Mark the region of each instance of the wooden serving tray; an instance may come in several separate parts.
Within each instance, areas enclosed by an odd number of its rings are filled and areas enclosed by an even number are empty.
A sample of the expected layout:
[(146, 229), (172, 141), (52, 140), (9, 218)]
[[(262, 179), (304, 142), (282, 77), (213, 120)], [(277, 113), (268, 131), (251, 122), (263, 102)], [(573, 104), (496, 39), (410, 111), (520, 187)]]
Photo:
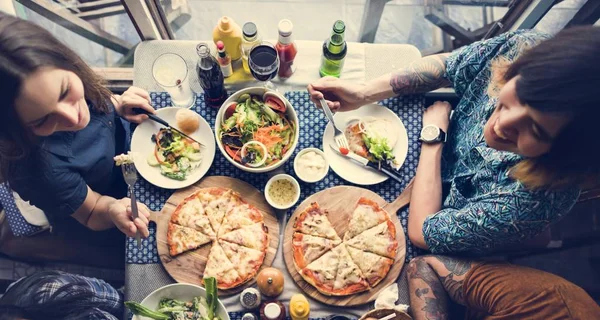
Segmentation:
[[(175, 257), (170, 256), (167, 244), (167, 230), (171, 215), (181, 201), (191, 194), (202, 188), (217, 187), (229, 188), (239, 193), (243, 200), (261, 210), (264, 216), (264, 222), (268, 229), (269, 241), (269, 246), (261, 269), (272, 265), (279, 243), (279, 226), (277, 218), (273, 210), (269, 205), (261, 192), (246, 182), (233, 178), (222, 176), (212, 176), (204, 178), (192, 186), (177, 191), (169, 198), (161, 211), (151, 218), (157, 223), (157, 247), (161, 263), (172, 278), (177, 282), (194, 284), (203, 286), (202, 279), (208, 256), (212, 244), (206, 244), (198, 249), (181, 254)], [(235, 288), (227, 290), (219, 290), (219, 295), (225, 296), (235, 294), (254, 284), (255, 278)]]
[[(310, 196), (299, 205), (289, 220), (285, 228), (283, 248), (286, 267), (297, 285), (308, 295), (326, 304), (338, 306), (352, 306), (366, 303), (375, 300), (379, 293), (397, 279), (404, 264), (406, 252), (406, 243), (403, 229), (396, 215), (397, 211), (409, 203), (412, 186), (412, 182), (393, 203), (388, 203), (376, 193), (366, 189), (349, 186), (339, 186), (327, 189)], [(292, 240), (294, 231), (293, 226), (297, 216), (307, 208), (312, 202), (317, 202), (321, 208), (328, 211), (328, 217), (341, 239), (348, 228), (348, 222), (357, 202), (360, 197), (365, 197), (374, 201), (388, 212), (396, 228), (396, 238), (398, 245), (396, 258), (386, 277), (378, 284), (368, 291), (346, 296), (328, 296), (321, 293), (314, 287), (305, 281), (296, 269), (293, 259)]]

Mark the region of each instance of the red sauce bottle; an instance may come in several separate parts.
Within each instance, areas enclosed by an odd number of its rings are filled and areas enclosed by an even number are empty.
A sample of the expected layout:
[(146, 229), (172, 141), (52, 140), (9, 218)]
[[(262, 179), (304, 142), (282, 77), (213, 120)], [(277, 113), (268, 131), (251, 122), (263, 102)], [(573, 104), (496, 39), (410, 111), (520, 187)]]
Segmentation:
[(287, 19), (282, 19), (278, 25), (279, 39), (276, 45), (276, 49), (278, 53), (280, 64), (278, 74), (279, 78), (286, 79), (290, 77), (294, 73), (295, 69), (293, 64), (297, 53), (297, 49), (296, 45), (293, 41), (291, 35), (292, 35), (293, 25), (291, 21)]

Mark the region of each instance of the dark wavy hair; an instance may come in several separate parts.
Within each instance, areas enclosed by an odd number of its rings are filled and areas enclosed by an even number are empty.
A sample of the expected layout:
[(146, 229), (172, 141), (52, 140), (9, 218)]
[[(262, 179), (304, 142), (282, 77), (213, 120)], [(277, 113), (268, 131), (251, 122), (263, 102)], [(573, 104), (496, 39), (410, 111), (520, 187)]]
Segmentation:
[(0, 168), (3, 179), (9, 179), (14, 168), (14, 163), (35, 154), (38, 149), (37, 139), (21, 122), (15, 109), (15, 101), (20, 93), (22, 85), (25, 79), (38, 70), (45, 67), (62, 69), (73, 72), (82, 80), (86, 99), (92, 102), (92, 111), (101, 112), (108, 112), (109, 108), (108, 103), (111, 93), (104, 85), (104, 81), (73, 51), (42, 27), (18, 18), (0, 12), (0, 98), (0, 111), (3, 115), (0, 119)]
[(600, 115), (600, 27), (582, 26), (563, 30), (553, 37), (526, 51), (508, 66), (503, 76), (503, 83), (519, 75), (516, 84), (516, 94), (520, 102), (542, 112), (561, 114), (572, 117), (572, 121), (563, 129), (554, 140), (550, 151), (542, 156), (523, 160), (511, 169), (510, 175), (531, 189), (554, 189), (566, 187), (587, 187), (598, 182), (600, 175), (600, 141), (598, 135)]
[(118, 318), (124, 314), (124, 309), (114, 310), (109, 310), (93, 292), (89, 290), (89, 285), (82, 279), (65, 284), (50, 294), (48, 286), (56, 284), (56, 278), (66, 274), (60, 271), (41, 271), (18, 281), (17, 283), (10, 287), (0, 299), (0, 320), (14, 320), (19, 319), (38, 320), (60, 320), (64, 319), (79, 320), (90, 319), (91, 316), (101, 317), (100, 310), (108, 313)]

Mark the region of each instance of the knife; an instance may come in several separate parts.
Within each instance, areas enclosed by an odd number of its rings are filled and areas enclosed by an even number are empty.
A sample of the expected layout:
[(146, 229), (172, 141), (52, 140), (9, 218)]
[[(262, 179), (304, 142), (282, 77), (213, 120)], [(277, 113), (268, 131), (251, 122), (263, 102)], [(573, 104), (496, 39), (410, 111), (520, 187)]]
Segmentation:
[(150, 119), (168, 128), (176, 131), (183, 136), (190, 139), (195, 142), (199, 144), (200, 146), (204, 146), (204, 144), (203, 144), (180, 130), (172, 126), (167, 122), (165, 120), (154, 114), (152, 114), (146, 110), (141, 108), (135, 108), (134, 107), (133, 112), (137, 114), (146, 114), (149, 118)]
[(339, 149), (330, 144), (330, 148), (335, 152), (340, 155), (350, 160), (355, 163), (365, 167), (369, 167), (383, 173), (389, 177), (400, 183), (404, 183), (404, 180), (402, 179), (402, 175), (392, 168), (387, 166), (382, 165), (381, 167), (377, 164), (372, 162), (367, 159), (352, 152), (350, 152), (346, 155), (342, 154)]

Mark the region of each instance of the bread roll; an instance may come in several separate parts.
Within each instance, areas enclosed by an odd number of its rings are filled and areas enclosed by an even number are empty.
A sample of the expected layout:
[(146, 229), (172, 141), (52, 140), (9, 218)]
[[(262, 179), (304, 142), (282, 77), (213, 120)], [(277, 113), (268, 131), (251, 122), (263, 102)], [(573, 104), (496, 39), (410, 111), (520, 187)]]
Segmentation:
[(187, 109), (182, 109), (176, 112), (176, 125), (178, 129), (189, 135), (196, 131), (199, 127), (200, 123), (198, 114), (191, 110)]

